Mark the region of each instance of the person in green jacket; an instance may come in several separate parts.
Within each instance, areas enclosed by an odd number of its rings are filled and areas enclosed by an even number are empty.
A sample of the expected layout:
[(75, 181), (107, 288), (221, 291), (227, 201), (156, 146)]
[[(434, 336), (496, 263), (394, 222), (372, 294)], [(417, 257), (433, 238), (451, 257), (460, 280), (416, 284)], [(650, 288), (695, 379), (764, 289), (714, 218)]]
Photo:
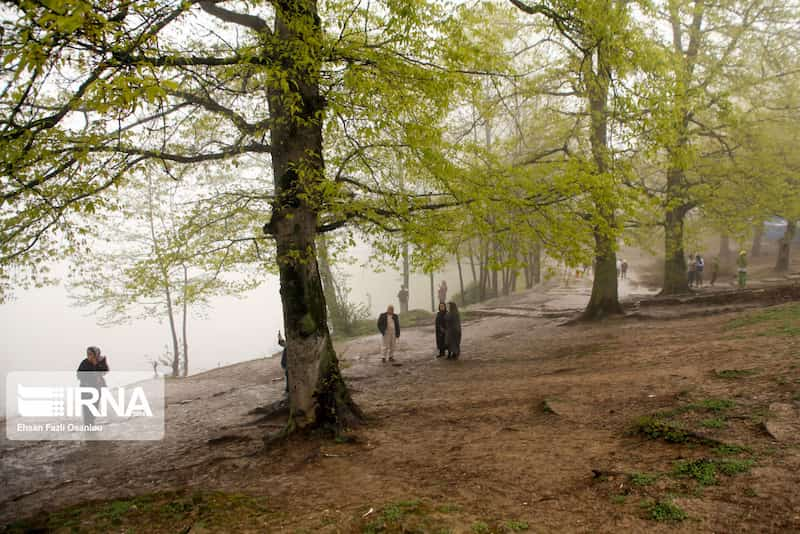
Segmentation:
[(745, 250), (741, 250), (738, 257), (737, 261), (738, 273), (738, 283), (740, 289), (744, 289), (746, 285), (747, 277), (747, 254)]

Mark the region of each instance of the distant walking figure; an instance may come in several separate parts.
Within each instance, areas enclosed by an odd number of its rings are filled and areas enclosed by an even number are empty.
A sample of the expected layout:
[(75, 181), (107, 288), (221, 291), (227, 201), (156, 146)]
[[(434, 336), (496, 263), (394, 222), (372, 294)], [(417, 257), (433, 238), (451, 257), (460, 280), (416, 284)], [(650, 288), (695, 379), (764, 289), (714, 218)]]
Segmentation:
[(394, 308), (390, 305), (385, 313), (380, 314), (377, 324), (378, 329), (382, 336), (383, 349), (382, 354), (382, 362), (386, 361), (388, 356), (388, 361), (394, 361), (394, 352), (396, 344), (396, 340), (400, 337), (400, 327), (398, 315), (394, 313)]
[[(104, 375), (109, 371), (109, 368), (106, 357), (101, 355), (100, 347), (91, 346), (86, 349), (86, 357), (80, 364), (77, 370), (76, 375), (81, 387), (94, 389), (98, 391), (106, 386)], [(84, 423), (88, 425), (94, 423), (95, 416), (85, 404), (82, 408), (82, 414)], [(81, 392), (81, 399), (91, 399), (90, 393), (86, 392)]]
[(711, 275), (710, 284), (712, 287), (714, 286), (719, 273), (720, 261), (718, 256), (716, 256), (712, 259), (711, 270)]
[(447, 293), (448, 289), (446, 281), (443, 280), (440, 285), (438, 289), (438, 298), (440, 303), (445, 303), (447, 298)]
[(695, 284), (697, 287), (701, 287), (703, 283), (704, 259), (698, 254), (695, 258)]
[(447, 307), (445, 303), (440, 302), (438, 312), (435, 319), (435, 326), (436, 344), (438, 351), (437, 359), (438, 358), (445, 356), (446, 344), (446, 323)]
[(627, 279), (628, 264), (626, 260), (622, 259), (620, 267), (621, 278), (623, 279)]
[(448, 359), (456, 359), (460, 356), (461, 328), (460, 317), (458, 308), (455, 302), (448, 303), (448, 310), (445, 319), (446, 328), (445, 332), (446, 344), (448, 353), (447, 356)]
[(738, 273), (738, 285), (740, 289), (744, 289), (746, 287), (747, 277), (747, 254), (745, 250), (741, 250), (738, 257), (737, 261)]

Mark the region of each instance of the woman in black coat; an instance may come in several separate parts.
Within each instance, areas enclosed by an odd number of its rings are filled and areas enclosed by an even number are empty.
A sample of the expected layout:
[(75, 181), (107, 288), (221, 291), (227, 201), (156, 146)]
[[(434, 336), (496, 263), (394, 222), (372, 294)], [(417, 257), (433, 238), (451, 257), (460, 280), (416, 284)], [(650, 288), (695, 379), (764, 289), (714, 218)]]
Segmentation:
[(447, 308), (444, 302), (439, 303), (439, 309), (435, 319), (435, 325), (436, 345), (439, 352), (437, 358), (445, 356), (446, 344), (446, 324), (445, 320), (447, 312)]
[(446, 331), (445, 330), (446, 345), (448, 352), (448, 359), (457, 359), (460, 354), (461, 330), (460, 317), (458, 308), (455, 302), (450, 302), (448, 311), (445, 317)]

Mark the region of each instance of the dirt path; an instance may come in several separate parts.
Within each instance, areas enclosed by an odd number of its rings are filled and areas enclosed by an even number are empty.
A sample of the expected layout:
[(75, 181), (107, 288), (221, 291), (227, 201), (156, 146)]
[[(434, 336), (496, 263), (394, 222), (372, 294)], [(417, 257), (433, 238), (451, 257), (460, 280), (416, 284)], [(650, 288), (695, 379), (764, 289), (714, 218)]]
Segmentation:
[[(763, 430), (779, 404), (785, 411), (784, 423), (792, 427), (800, 398), (798, 337), (783, 335), (755, 336), (747, 329), (728, 330), (731, 320), (742, 316), (730, 305), (723, 314), (687, 319), (670, 319), (674, 304), (659, 321), (616, 320), (596, 325), (559, 326), (566, 311), (580, 307), (588, 294), (585, 288), (526, 293), (480, 306), (480, 318), (464, 325), (463, 359), (453, 362), (433, 358), (433, 328), (404, 330), (399, 349), (400, 367), (379, 363), (377, 335), (358, 339), (339, 347), (345, 374), (356, 398), (370, 418), (353, 444), (296, 439), (264, 453), (261, 436), (279, 427), (280, 421), (257, 422), (247, 411), (280, 398), (282, 373), (276, 360), (250, 361), (168, 384), (167, 438), (162, 442), (68, 443), (2, 442), (1, 522), (91, 499), (116, 498), (171, 488), (205, 488), (265, 495), (282, 513), (270, 519), (268, 531), (360, 532), (369, 519), (362, 515), (401, 500), (416, 499), (457, 510), (447, 521), (453, 532), (471, 532), (476, 524), (523, 520), (536, 531), (595, 532), (682, 530), (689, 532), (800, 531), (800, 433), (784, 432), (778, 440)], [(708, 456), (711, 452), (694, 444), (671, 444), (627, 434), (637, 417), (687, 406), (701, 406), (709, 399), (732, 399), (724, 427), (701, 430), (716, 440), (748, 447), (752, 470), (718, 484), (699, 487), (664, 476), (651, 486), (633, 487), (630, 473), (669, 473), (680, 460)], [(691, 519), (673, 526), (646, 520), (640, 503), (669, 494)], [(697, 424), (689, 410), (674, 416), (687, 424)], [(739, 379), (726, 378), (725, 370), (747, 370)], [(208, 440), (228, 436), (216, 446)]]

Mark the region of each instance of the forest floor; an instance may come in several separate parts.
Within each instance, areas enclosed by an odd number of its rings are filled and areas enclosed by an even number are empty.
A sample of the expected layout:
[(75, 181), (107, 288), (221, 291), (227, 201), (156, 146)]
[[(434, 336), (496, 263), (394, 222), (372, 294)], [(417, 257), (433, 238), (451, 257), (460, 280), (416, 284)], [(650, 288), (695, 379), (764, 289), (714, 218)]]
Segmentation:
[(587, 281), (572, 281), (572, 287), (524, 292), (476, 307), (465, 327), (460, 361), (435, 359), (432, 326), (403, 330), (396, 366), (380, 363), (377, 335), (339, 343), (343, 373), (368, 421), (352, 431), (352, 440), (294, 438), (265, 449), (262, 437), (281, 428), (281, 419), (262, 420), (248, 411), (281, 398), (283, 374), (276, 359), (254, 360), (167, 383), (167, 435), (161, 442), (1, 442), (0, 525), (0, 531), (173, 532), (467, 532), (800, 532), (800, 286), (795, 278), (756, 283), (754, 290), (734, 291), (726, 285), (679, 299), (659, 299), (627, 282), (622, 283), (630, 316), (594, 324), (574, 323), (565, 320), (588, 299)]

